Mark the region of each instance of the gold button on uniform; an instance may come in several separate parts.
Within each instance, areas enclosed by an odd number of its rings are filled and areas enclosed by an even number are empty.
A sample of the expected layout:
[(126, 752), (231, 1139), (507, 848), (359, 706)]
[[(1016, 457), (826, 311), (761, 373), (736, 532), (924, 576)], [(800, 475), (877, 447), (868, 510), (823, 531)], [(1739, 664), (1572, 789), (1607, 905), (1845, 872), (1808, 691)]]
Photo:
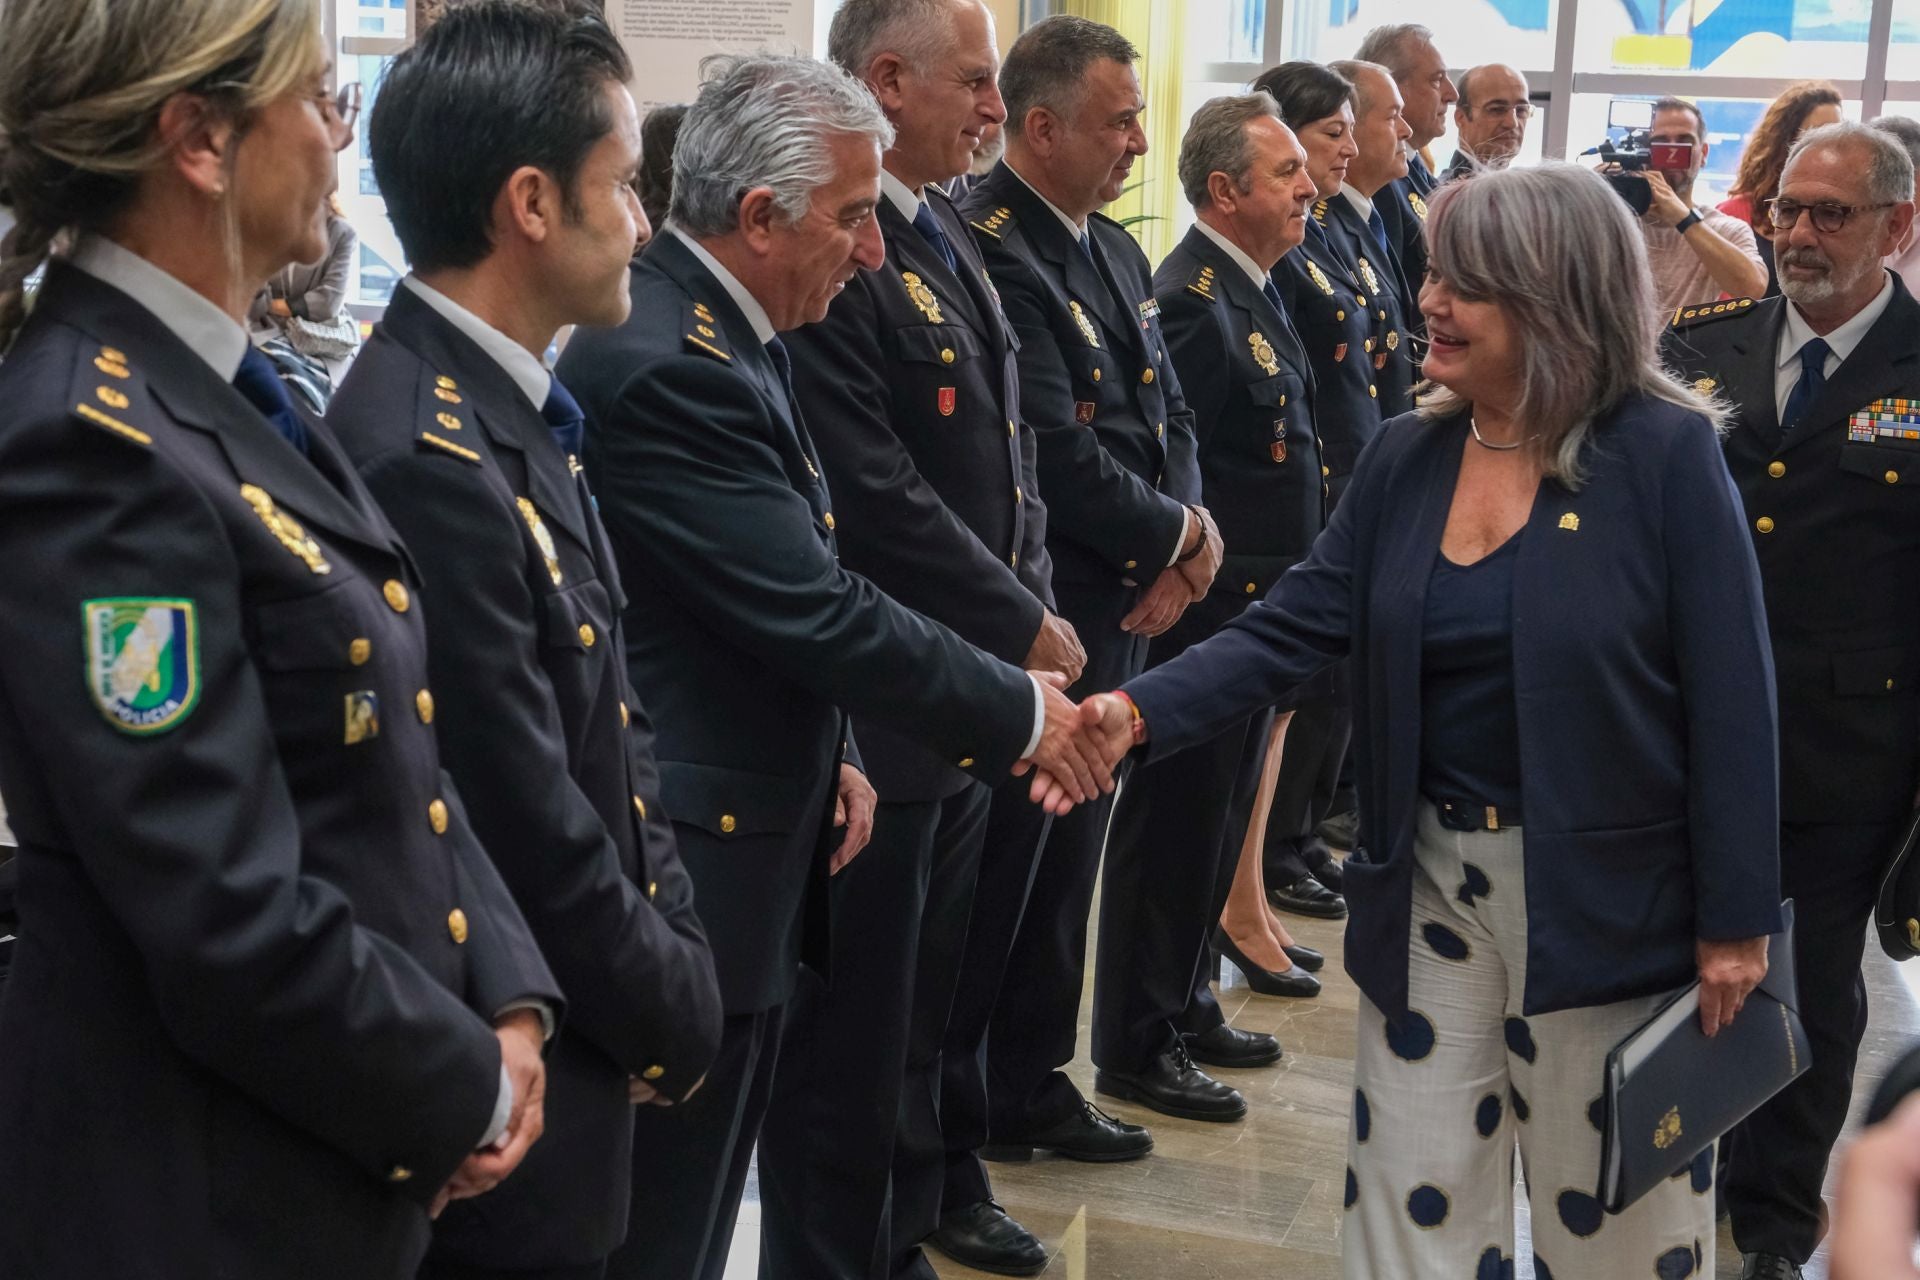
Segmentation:
[(592, 626), (588, 624), (582, 624), (578, 630), (578, 636), (584, 647), (591, 648), (596, 642), (596, 634)]
[(1092, 377), (1094, 381), (1098, 382), (1102, 380), (1102, 370), (1097, 366), (1093, 371)]
[(737, 828), (737, 820), (732, 814), (722, 814), (720, 821), (720, 828), (723, 833), (731, 833)]
[(1322, 471), (1323, 477), (1330, 477), (1330, 468), (1324, 465), (1323, 464)]
[(1245, 592), (1248, 594), (1253, 594), (1257, 591), (1256, 583), (1250, 581), (1245, 584)]
[(444, 834), (448, 825), (448, 809), (443, 800), (437, 798), (429, 804), (428, 814), (431, 828), (437, 834)]
[(404, 584), (397, 580), (390, 579), (383, 585), (383, 594), (386, 601), (396, 613), (406, 613), (410, 606), (410, 595)]
[(455, 908), (449, 914), (447, 921), (449, 934), (456, 945), (463, 945), (467, 940), (469, 933), (467, 917), (461, 909)]
[(1143, 384), (1150, 384), (1154, 381), (1155, 375), (1154, 370), (1150, 367), (1142, 371), (1141, 380)]
[(1014, 438), (1017, 434), (1015, 425), (1013, 421), (1009, 420), (1007, 424), (1009, 435), (1010, 438)]
[(411, 1170), (401, 1165), (394, 1165), (387, 1173), (388, 1181), (395, 1183), (402, 1183), (410, 1180), (413, 1175)]
[(940, 355), (942, 362), (946, 364), (952, 364), (955, 359), (955, 352), (950, 348), (942, 348)]
[(1137, 567), (1137, 561), (1130, 559), (1125, 562), (1124, 568), (1131, 570)]
[(622, 702), (619, 707), (620, 718), (623, 728), (630, 726), (630, 712), (626, 703)]
[(655, 1063), (655, 1065), (648, 1066), (642, 1074), (644, 1079), (649, 1080), (653, 1080), (658, 1079), (665, 1074), (665, 1068)]
[(659, 886), (657, 881), (650, 881), (647, 887), (647, 897), (651, 902), (657, 895)]
[(636, 811), (640, 819), (644, 821), (647, 817), (647, 810), (643, 799), (637, 795), (633, 795), (633, 803)]
[(831, 511), (824, 515), (823, 520), (827, 529), (831, 531), (835, 529), (835, 521)]
[(1890, 469), (1884, 473), (1884, 479), (1887, 484), (1897, 484), (1900, 477), (1897, 471)]
[(1377, 398), (1377, 386), (1370, 384), (1369, 389), (1369, 394), (1371, 398)]
[(1772, 517), (1762, 516), (1756, 520), (1755, 526), (1758, 531), (1763, 534), (1770, 533), (1775, 527)]
[(1015, 494), (1016, 506), (1023, 502), (1023, 494), (1021, 488), (1016, 486)]
[(416, 708), (418, 716), (423, 724), (432, 724), (434, 712), (434, 701), (429, 690), (422, 689), (416, 695)]
[(1785, 475), (1786, 469), (1785, 464), (1780, 461), (1774, 461), (1769, 464), (1768, 469), (1768, 475), (1774, 478), (1779, 478)]
[(353, 639), (349, 646), (349, 659), (353, 666), (364, 665), (371, 657), (371, 644), (369, 639), (363, 637)]
[(974, 757), (963, 757), (958, 763), (958, 768), (965, 769), (972, 767), (975, 762)]

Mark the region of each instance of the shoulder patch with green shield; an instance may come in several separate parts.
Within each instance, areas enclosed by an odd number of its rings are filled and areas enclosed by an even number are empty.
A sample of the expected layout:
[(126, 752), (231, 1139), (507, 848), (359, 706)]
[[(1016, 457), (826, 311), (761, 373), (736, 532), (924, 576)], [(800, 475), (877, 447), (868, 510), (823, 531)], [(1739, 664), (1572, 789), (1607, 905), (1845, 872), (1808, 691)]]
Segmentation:
[(200, 691), (197, 614), (192, 600), (149, 598), (109, 598), (83, 602), (88, 690), (98, 709), (113, 727), (130, 734), (149, 735), (169, 730), (185, 719), (197, 702)]

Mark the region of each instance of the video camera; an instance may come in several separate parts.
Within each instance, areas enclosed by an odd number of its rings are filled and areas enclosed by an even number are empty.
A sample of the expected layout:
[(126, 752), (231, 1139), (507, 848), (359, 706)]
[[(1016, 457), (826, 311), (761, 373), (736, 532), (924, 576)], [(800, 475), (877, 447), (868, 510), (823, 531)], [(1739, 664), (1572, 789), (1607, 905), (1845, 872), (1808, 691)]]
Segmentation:
[(1652, 141), (1651, 134), (1653, 103), (1636, 100), (1614, 100), (1609, 106), (1608, 137), (1597, 146), (1582, 152), (1583, 156), (1598, 155), (1605, 164), (1616, 166), (1618, 171), (1605, 174), (1606, 180), (1638, 216), (1646, 213), (1651, 203), (1651, 194), (1644, 178), (1637, 176), (1649, 170), (1684, 171), (1693, 166), (1694, 150), (1693, 144)]

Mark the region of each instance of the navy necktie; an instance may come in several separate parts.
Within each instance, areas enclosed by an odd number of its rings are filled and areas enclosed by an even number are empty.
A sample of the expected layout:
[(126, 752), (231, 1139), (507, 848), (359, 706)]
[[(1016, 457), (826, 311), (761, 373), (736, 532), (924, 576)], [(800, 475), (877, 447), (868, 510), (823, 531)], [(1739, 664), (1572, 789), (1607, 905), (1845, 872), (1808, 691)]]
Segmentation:
[(1803, 372), (1788, 396), (1781, 424), (1783, 429), (1792, 429), (1811, 406), (1826, 383), (1825, 360), (1832, 350), (1823, 339), (1816, 337), (1805, 344), (1798, 353)]
[(1367, 225), (1374, 241), (1383, 255), (1391, 255), (1383, 219), (1377, 208), (1372, 208), (1368, 214)]
[(309, 455), (308, 434), (271, 360), (250, 344), (231, 383), (237, 391), (267, 419), (281, 436), (304, 456)]
[(950, 241), (941, 227), (929, 204), (923, 201), (918, 205), (913, 221), (914, 228), (940, 255), (950, 270), (957, 274), (957, 259)]
[(583, 451), (584, 431), (584, 414), (577, 402), (557, 378), (552, 378), (546, 400), (541, 409), (542, 416), (546, 421), (555, 440), (564, 454), (577, 459)]
[(1262, 291), (1267, 300), (1273, 305), (1274, 309), (1284, 317), (1286, 313), (1280, 294), (1270, 274), (1263, 283)]
[(1090, 230), (1083, 230), (1077, 242), (1089, 262), (1093, 264), (1098, 268), (1098, 263), (1092, 243)]

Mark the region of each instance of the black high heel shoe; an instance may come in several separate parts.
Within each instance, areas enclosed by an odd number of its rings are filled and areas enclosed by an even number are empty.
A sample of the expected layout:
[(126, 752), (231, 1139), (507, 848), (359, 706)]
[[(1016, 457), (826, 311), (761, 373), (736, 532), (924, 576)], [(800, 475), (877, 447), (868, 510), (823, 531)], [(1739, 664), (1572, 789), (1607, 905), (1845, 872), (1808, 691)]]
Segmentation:
[(1316, 974), (1323, 969), (1325, 961), (1323, 953), (1308, 947), (1296, 945), (1283, 946), (1283, 951), (1296, 967)]
[(1222, 930), (1216, 927), (1213, 941), (1218, 950), (1241, 971), (1249, 987), (1258, 994), (1290, 998), (1309, 998), (1317, 996), (1321, 990), (1321, 983), (1296, 960), (1295, 967), (1283, 972), (1269, 971), (1252, 962)]

